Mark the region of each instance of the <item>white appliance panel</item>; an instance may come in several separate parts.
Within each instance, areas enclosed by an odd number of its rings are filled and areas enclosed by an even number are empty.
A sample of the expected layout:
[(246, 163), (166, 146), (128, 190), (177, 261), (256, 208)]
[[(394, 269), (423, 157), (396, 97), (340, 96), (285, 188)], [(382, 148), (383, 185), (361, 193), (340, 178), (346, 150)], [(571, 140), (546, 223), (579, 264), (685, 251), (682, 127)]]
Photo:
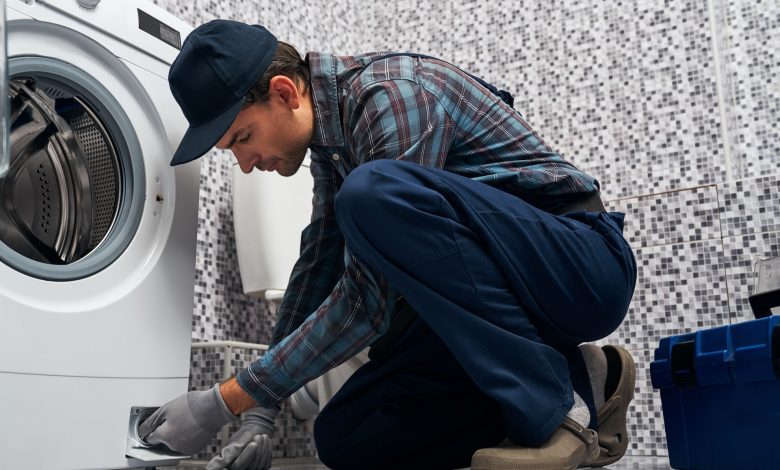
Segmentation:
[(11, 400), (4, 397), (0, 405), (0, 413), (3, 417), (3, 425), (0, 433), (0, 468), (18, 470), (58, 470), (62, 469), (103, 470), (112, 468), (153, 467), (157, 462), (143, 462), (125, 458), (125, 447), (131, 406), (158, 405), (178, 396), (187, 386), (187, 379), (119, 379), (60, 377), (0, 373), (0, 389), (16, 391)]

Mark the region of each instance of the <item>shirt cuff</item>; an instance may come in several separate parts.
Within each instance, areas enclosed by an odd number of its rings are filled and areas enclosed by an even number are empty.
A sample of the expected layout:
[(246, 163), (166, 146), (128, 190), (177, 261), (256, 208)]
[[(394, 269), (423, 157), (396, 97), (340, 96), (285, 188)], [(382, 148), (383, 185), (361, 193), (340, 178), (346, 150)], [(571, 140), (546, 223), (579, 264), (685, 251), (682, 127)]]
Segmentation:
[(295, 383), (279, 368), (275, 365), (273, 348), (248, 367), (239, 372), (236, 378), (240, 386), (261, 406), (268, 408), (273, 408), (299, 388), (299, 384)]

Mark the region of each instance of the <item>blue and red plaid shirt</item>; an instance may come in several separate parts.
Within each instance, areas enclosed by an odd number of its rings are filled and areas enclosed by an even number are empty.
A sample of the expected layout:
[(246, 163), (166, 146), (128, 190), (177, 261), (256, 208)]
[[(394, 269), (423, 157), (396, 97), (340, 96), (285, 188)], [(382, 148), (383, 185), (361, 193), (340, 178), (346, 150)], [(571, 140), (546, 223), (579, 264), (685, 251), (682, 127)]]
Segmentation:
[(311, 146), (311, 171), (314, 181), (313, 210), (310, 224), (303, 230), (300, 254), (278, 312), (278, 318), (269, 352), (238, 374), (239, 384), (263, 407), (274, 406), (310, 380), (345, 361), (378, 339), (385, 332), (399, 295), (381, 276), (350, 255), (335, 219), (334, 198), (345, 177), (359, 164), (378, 159), (401, 159), (452, 172), (510, 192), (543, 209), (553, 208), (557, 202), (571, 195), (597, 192), (599, 182), (573, 166), (543, 142), (524, 120), (521, 115), (456, 67), (437, 60), (397, 56), (370, 62), (382, 54), (347, 56), (311, 53), (306, 56), (310, 69), (314, 108), (314, 137)]

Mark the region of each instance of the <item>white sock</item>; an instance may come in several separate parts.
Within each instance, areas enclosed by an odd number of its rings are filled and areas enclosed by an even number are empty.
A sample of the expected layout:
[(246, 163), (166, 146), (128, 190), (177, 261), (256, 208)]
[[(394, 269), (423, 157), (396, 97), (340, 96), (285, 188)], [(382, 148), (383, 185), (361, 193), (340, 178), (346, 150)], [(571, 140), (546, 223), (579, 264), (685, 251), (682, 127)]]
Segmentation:
[(600, 409), (605, 402), (605, 386), (608, 366), (606, 356), (602, 348), (593, 344), (581, 344), (579, 348), (584, 359), (590, 380), (596, 409)]
[(574, 392), (574, 398), (575, 402), (571, 410), (568, 412), (567, 417), (568, 417), (579, 424), (587, 429), (590, 422), (590, 412), (586, 404), (580, 395), (576, 392)]

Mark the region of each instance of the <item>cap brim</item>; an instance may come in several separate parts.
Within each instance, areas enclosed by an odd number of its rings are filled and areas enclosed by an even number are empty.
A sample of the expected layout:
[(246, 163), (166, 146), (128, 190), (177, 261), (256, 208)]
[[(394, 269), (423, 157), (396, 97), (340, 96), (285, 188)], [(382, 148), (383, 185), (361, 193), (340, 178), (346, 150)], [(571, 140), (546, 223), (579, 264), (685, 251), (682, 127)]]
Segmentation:
[(170, 165), (174, 166), (192, 161), (200, 157), (209, 151), (220, 139), (227, 131), (239, 113), (245, 100), (244, 97), (218, 116), (210, 121), (194, 127), (190, 126), (185, 133), (182, 140), (172, 158)]

